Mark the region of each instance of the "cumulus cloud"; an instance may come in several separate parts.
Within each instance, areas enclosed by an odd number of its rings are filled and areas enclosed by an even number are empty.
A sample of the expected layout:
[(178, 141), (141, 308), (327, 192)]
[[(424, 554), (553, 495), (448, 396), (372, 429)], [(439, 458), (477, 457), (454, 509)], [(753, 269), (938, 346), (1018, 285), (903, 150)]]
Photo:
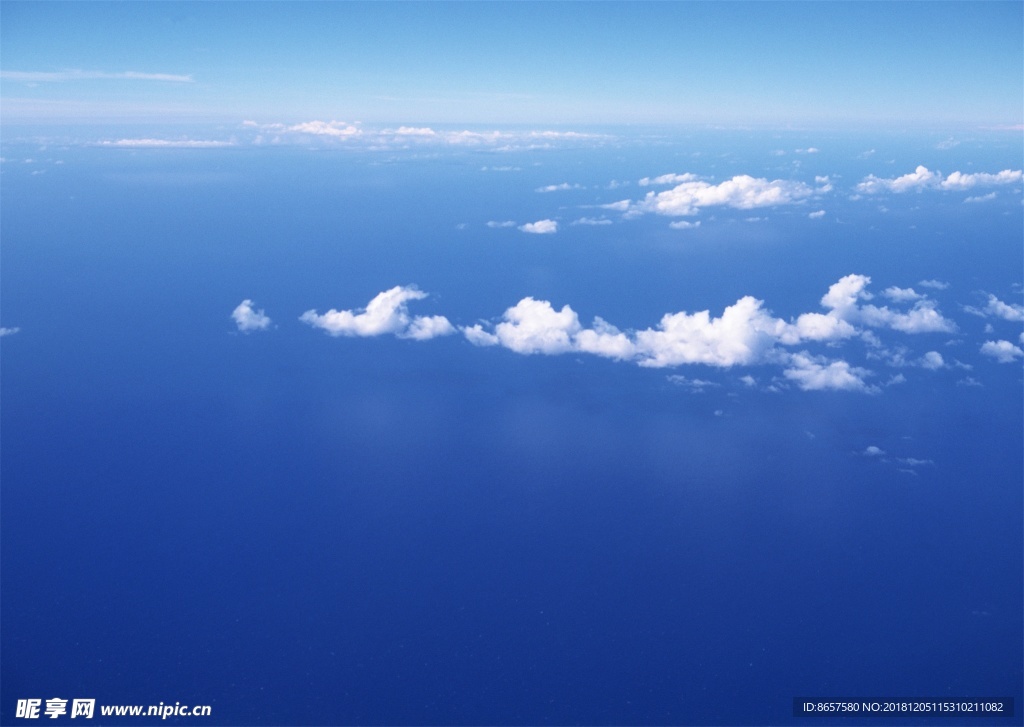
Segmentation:
[(401, 136), (423, 137), (432, 138), (437, 136), (437, 132), (428, 127), (412, 127), (402, 126), (392, 132), (396, 135)]
[(989, 294), (986, 307), (983, 309), (985, 313), (1010, 321), (1017, 322), (1024, 322), (1024, 305), (1014, 304), (1009, 304), (1002, 301), (993, 294)]
[(250, 299), (245, 299), (234, 309), (231, 315), (236, 324), (239, 331), (248, 333), (254, 331), (265, 330), (271, 326), (271, 319), (265, 315), (264, 309), (258, 310), (254, 309), (254, 302)]
[(783, 371), (784, 376), (793, 381), (803, 390), (828, 390), (857, 391), (867, 393), (875, 393), (878, 389), (865, 383), (864, 378), (871, 373), (865, 369), (851, 366), (848, 362), (840, 360), (830, 361), (801, 352), (790, 356), (790, 366)]
[(926, 352), (920, 361), (920, 364), (923, 368), (931, 370), (936, 370), (944, 368), (945, 364), (944, 360), (940, 353), (934, 351)]
[(428, 295), (413, 286), (396, 286), (391, 289), (380, 293), (371, 300), (364, 309), (357, 311), (332, 309), (321, 315), (314, 310), (305, 311), (300, 320), (333, 336), (376, 336), (388, 333), (398, 336), (422, 340), (452, 333), (456, 330), (444, 316), (420, 317), (410, 320), (407, 308), (408, 301), (425, 299)]
[(345, 138), (359, 136), (362, 132), (357, 126), (340, 121), (333, 121), (327, 122), (315, 120), (290, 126), (286, 130), (291, 132), (321, 136), (325, 136), (339, 138)]
[(894, 311), (885, 306), (859, 305), (858, 301), (873, 297), (865, 290), (871, 279), (862, 275), (848, 275), (832, 286), (821, 301), (822, 305), (833, 310), (831, 314), (842, 320), (855, 324), (859, 323), (873, 327), (886, 327), (906, 333), (955, 332), (957, 328), (954, 322), (944, 317), (937, 309), (935, 302), (923, 297), (917, 300), (911, 310), (904, 312)]
[(941, 173), (931, 170), (920, 164), (913, 172), (894, 178), (880, 178), (871, 174), (856, 186), (857, 191), (867, 194), (876, 194), (884, 192), (893, 192), (900, 193), (928, 188), (950, 190), (966, 190), (981, 186), (989, 186), (1011, 184), (1022, 180), (1022, 171), (1007, 169), (995, 174), (985, 173), (966, 174), (958, 171), (953, 172), (944, 179)]
[(529, 223), (519, 226), (519, 230), (527, 233), (538, 234), (551, 234), (557, 232), (558, 226), (557, 220), (543, 219), (535, 222)]
[(700, 208), (715, 206), (726, 206), (738, 209), (751, 209), (797, 203), (817, 193), (827, 191), (824, 187), (817, 190), (799, 181), (757, 178), (746, 175), (740, 175), (715, 185), (702, 181), (692, 180), (681, 182), (671, 189), (659, 193), (649, 192), (644, 199), (630, 206), (638, 212), (649, 212), (671, 216), (688, 216), (696, 214)]
[(896, 302), (907, 302), (919, 300), (924, 297), (911, 288), (901, 288), (893, 286), (882, 291), (882, 295)]
[(813, 219), (819, 219), (824, 217), (826, 213), (825, 210), (818, 210), (808, 214), (808, 218)]
[(987, 341), (982, 345), (980, 350), (982, 354), (995, 358), (998, 363), (1013, 363), (1016, 358), (1024, 358), (1024, 350), (1009, 341), (1003, 340), (997, 341)]
[(884, 450), (874, 445), (870, 445), (864, 450), (862, 454), (873, 457), (882, 456), (886, 454)]

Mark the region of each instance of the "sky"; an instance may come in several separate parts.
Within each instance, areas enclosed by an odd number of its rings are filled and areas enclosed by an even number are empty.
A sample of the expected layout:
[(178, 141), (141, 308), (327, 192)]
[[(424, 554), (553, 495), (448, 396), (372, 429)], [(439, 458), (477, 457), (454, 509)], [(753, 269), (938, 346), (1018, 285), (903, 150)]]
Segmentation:
[[(797, 717), (793, 700), (1014, 701), (1015, 713), (977, 723), (1017, 724), (1024, 701), (1024, 177), (1021, 3), (1, 3), (0, 22), (0, 722), (252, 725), (878, 724), (878, 717)], [(112, 717), (111, 708), (209, 706), (208, 716)], [(74, 700), (94, 700), (95, 716), (71, 715)]]
[(891, 124), (1013, 125), (1022, 123), (1020, 3), (601, 3), (584, 11), (578, 3), (279, 3), (255, 7), (245, 3), (33, 3), (5, 2), (2, 45), (4, 116), (8, 122), (216, 120), (302, 121), (312, 117), (367, 122), (504, 123), (683, 123), (776, 126)]

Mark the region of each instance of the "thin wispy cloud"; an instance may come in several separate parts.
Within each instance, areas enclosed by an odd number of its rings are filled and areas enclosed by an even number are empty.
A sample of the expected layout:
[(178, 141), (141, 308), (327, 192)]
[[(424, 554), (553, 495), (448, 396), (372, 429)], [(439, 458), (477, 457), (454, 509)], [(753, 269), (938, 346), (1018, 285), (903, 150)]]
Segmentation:
[(75, 69), (56, 71), (0, 71), (0, 79), (17, 82), (36, 83), (47, 83), (77, 81), (104, 80), (154, 81), (176, 83), (193, 83), (195, 79), (190, 75), (159, 73), (148, 73), (132, 71), (116, 72), (91, 71)]
[(139, 138), (135, 139), (121, 139), (96, 142), (95, 146), (103, 147), (124, 148), (220, 148), (237, 146), (233, 141), (174, 139)]
[(16, 334), (21, 331), (20, 327), (0, 327), (0, 337), (10, 336)]

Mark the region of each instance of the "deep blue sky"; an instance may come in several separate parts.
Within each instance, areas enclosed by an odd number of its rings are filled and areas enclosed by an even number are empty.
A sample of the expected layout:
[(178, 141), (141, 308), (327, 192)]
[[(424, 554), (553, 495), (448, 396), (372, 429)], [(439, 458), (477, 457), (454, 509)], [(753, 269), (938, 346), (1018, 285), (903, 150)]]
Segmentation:
[(19, 699), (92, 698), (100, 705), (211, 704), (210, 725), (459, 724), (813, 724), (792, 714), (793, 698), (1013, 698), (1024, 708), (1024, 394), (1024, 162), (1021, 3), (550, 4), (44, 3), (0, 3), (0, 434), (0, 724), (14, 724)]
[[(787, 125), (932, 124), (1002, 125), (1022, 123), (1022, 4), (1015, 2), (955, 3), (413, 3), (4, 3), (2, 28), (3, 112), (8, 120), (239, 119), (292, 122), (319, 117), (366, 122), (553, 123), (706, 123)], [(116, 78), (126, 72), (183, 77), (178, 81)]]

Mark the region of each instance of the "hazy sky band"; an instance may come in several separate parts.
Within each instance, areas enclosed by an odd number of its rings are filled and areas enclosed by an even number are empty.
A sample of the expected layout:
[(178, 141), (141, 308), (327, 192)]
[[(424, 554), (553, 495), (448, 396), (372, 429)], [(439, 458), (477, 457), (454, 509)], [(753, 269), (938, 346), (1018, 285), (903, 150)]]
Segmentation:
[(104, 117), (141, 119), (340, 118), (370, 122), (557, 123), (896, 124), (1018, 125), (1023, 121), (1022, 4), (1015, 2), (963, 3), (297, 3), (4, 3), (0, 28), (4, 121), (81, 120)]

